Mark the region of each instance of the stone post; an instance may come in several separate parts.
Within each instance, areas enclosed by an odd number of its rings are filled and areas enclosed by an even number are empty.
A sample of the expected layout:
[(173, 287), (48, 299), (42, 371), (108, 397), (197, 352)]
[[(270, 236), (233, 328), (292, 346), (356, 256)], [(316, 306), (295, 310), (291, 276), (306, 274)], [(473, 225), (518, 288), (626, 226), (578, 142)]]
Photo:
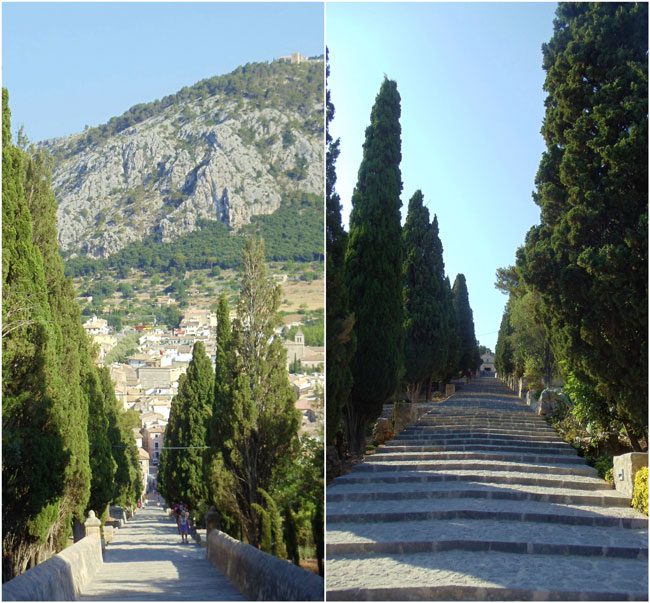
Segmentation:
[(101, 521), (95, 516), (95, 512), (90, 509), (87, 520), (84, 523), (86, 537), (91, 536), (96, 536), (99, 538), (101, 535)]
[(206, 514), (206, 534), (209, 534), (210, 531), (214, 529), (220, 529), (220, 519), (219, 514), (214, 506), (211, 506), (209, 510)]
[(648, 453), (633, 452), (613, 457), (613, 473), (615, 489), (631, 499), (633, 495), (634, 479), (636, 473), (641, 467), (648, 466)]

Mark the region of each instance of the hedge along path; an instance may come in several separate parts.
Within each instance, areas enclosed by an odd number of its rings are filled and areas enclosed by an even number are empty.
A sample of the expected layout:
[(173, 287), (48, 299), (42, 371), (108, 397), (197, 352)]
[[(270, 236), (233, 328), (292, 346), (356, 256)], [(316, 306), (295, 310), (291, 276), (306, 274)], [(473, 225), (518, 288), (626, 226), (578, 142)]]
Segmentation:
[(628, 506), (630, 501), (613, 490), (550, 428), (497, 379), (484, 377), (464, 386), (453, 396), (435, 407), (346, 476), (339, 477), (327, 490), (327, 600), (530, 600), (647, 600), (648, 561), (647, 518)]
[(83, 591), (81, 600), (122, 601), (179, 601), (183, 600), (204, 601), (234, 601), (245, 600), (239, 591), (206, 558), (205, 548), (190, 540), (190, 544), (182, 544), (175, 521), (158, 507), (148, 507), (139, 511), (126, 526), (116, 531), (114, 537), (106, 548), (103, 568)]

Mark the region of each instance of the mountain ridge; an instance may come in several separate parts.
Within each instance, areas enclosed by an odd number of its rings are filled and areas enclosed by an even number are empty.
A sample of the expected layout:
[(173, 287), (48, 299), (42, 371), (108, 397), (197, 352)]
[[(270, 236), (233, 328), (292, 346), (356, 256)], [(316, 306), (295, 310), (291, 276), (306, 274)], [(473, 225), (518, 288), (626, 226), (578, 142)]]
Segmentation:
[(218, 220), (236, 232), (257, 215), (268, 215), (279, 209), (282, 199), (297, 192), (323, 195), (323, 109), (324, 83), (322, 59), (318, 58), (247, 64), (225, 75), (208, 78), (151, 103), (141, 103), (101, 125), (71, 136), (43, 141), (40, 145), (54, 156), (52, 185), (59, 203), (57, 215), (59, 243), (67, 257), (106, 258), (130, 244), (156, 234), (163, 241), (171, 241), (200, 227), (203, 220)]

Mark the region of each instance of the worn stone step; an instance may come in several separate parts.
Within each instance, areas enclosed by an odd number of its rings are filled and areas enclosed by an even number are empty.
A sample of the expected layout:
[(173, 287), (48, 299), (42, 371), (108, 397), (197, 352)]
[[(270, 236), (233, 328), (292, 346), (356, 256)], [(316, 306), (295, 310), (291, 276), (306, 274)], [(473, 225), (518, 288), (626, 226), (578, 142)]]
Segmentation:
[(605, 487), (605, 483), (602, 479), (594, 477), (543, 473), (529, 471), (511, 471), (503, 467), (494, 467), (487, 469), (482, 465), (483, 471), (462, 468), (459, 464), (457, 468), (441, 469), (436, 471), (384, 472), (369, 473), (361, 474), (354, 472), (337, 478), (334, 484), (347, 483), (374, 483), (379, 485), (386, 483), (404, 483), (455, 482), (477, 482), (501, 484), (515, 483), (592, 491), (601, 490)]
[(386, 483), (354, 484), (338, 483), (327, 490), (326, 502), (361, 501), (415, 500), (435, 499), (468, 498), (519, 501), (536, 501), (559, 504), (588, 505), (594, 507), (629, 507), (630, 499), (611, 489), (602, 489), (598, 491), (586, 492), (579, 490), (522, 484), (506, 484), (455, 482), (435, 482), (422, 484)]
[(644, 559), (648, 557), (647, 530), (562, 525), (466, 519), (452, 521), (416, 521), (397, 523), (328, 523), (327, 556), (372, 553), (399, 553), (438, 552), (449, 550), (499, 551), (529, 554), (579, 555)]
[(472, 419), (467, 418), (455, 420), (430, 420), (426, 417), (422, 417), (418, 422), (413, 424), (412, 429), (421, 429), (436, 430), (454, 428), (472, 428), (476, 427), (487, 428), (496, 428), (516, 430), (532, 433), (549, 433), (551, 430), (547, 424), (533, 424), (526, 422), (518, 422), (499, 420), (494, 420)]
[(381, 458), (374, 455), (370, 456), (367, 460), (356, 466), (354, 470), (350, 475), (363, 475), (369, 472), (378, 473), (409, 472), (407, 473), (420, 472), (426, 474), (440, 470), (473, 469), (506, 472), (522, 470), (537, 474), (554, 474), (575, 475), (591, 477), (598, 476), (594, 468), (587, 465), (578, 458), (575, 464), (565, 463), (558, 464), (540, 463), (510, 459), (505, 463), (502, 454), (496, 459), (485, 458), (485, 454), (480, 458), (475, 455), (468, 455), (461, 457), (454, 455), (439, 456), (426, 462), (419, 461), (403, 462), (378, 462), (374, 459)]
[(530, 442), (522, 440), (481, 439), (467, 438), (469, 439), (435, 440), (424, 444), (411, 441), (407, 443), (399, 440), (394, 440), (377, 448), (379, 452), (421, 452), (438, 451), (442, 449), (454, 450), (461, 446), (465, 449), (470, 449), (475, 446), (488, 446), (492, 449), (501, 449), (505, 450), (520, 449), (526, 451), (539, 451), (547, 453), (568, 454), (577, 455), (576, 450), (567, 444), (550, 442)]
[(604, 557), (567, 556), (530, 554), (525, 555), (493, 551), (489, 553), (458, 550), (437, 553), (393, 554), (367, 554), (359, 556), (335, 556), (328, 558), (327, 600), (403, 600), (647, 600), (647, 561)]
[(408, 467), (405, 463), (410, 461), (411, 465), (416, 462), (422, 469), (429, 469), (427, 463), (431, 461), (465, 459), (501, 461), (507, 463), (528, 463), (560, 465), (565, 464), (579, 466), (584, 465), (584, 460), (574, 455), (553, 455), (524, 453), (513, 451), (467, 450), (451, 450), (443, 449), (438, 452), (420, 453), (414, 453), (410, 455), (406, 453), (378, 453), (371, 456), (365, 461), (355, 467), (355, 471), (372, 471), (381, 470), (380, 466), (392, 465)]
[(520, 501), (468, 498), (430, 498), (432, 499), (351, 501), (331, 502), (327, 504), (327, 522), (385, 522), (418, 521), (442, 519), (480, 519), (529, 522), (555, 523), (559, 524), (647, 529), (648, 519), (630, 507), (605, 507), (574, 504), (554, 504), (535, 501)]
[(412, 441), (432, 442), (440, 440), (463, 440), (467, 438), (478, 439), (489, 439), (496, 438), (502, 440), (507, 440), (537, 442), (541, 442), (566, 443), (562, 440), (553, 432), (531, 435), (518, 432), (507, 432), (499, 430), (472, 430), (471, 429), (450, 431), (440, 430), (425, 432), (421, 430), (415, 431), (405, 431), (400, 433), (392, 442), (399, 442), (407, 440)]
[(399, 437), (417, 437), (422, 438), (438, 436), (453, 435), (457, 434), (462, 436), (474, 434), (501, 435), (531, 438), (555, 438), (559, 439), (557, 433), (551, 429), (523, 429), (500, 426), (474, 425), (451, 425), (434, 427), (432, 426), (423, 426), (418, 424), (414, 424), (401, 431)]

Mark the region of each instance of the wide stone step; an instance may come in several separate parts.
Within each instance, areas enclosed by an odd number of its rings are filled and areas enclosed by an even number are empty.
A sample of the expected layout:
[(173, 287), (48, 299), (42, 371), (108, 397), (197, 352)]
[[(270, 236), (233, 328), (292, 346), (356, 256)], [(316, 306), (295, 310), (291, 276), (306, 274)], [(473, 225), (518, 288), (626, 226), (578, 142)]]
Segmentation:
[(330, 502), (327, 506), (327, 523), (346, 522), (387, 522), (470, 519), (551, 523), (573, 525), (614, 527), (647, 529), (648, 519), (630, 507), (606, 507), (572, 504), (553, 504), (535, 501), (520, 501), (468, 498), (433, 498), (412, 500), (379, 500)]
[(540, 501), (550, 503), (584, 505), (610, 507), (629, 507), (630, 499), (610, 488), (603, 482), (600, 490), (589, 492), (578, 489), (555, 488), (544, 485), (514, 484), (496, 484), (486, 481), (481, 482), (447, 482), (413, 483), (378, 483), (362, 484), (336, 483), (327, 490), (327, 502), (383, 500), (411, 500), (433, 498), (479, 498), (499, 500)]
[(398, 442), (406, 440), (427, 443), (442, 440), (447, 440), (449, 441), (458, 440), (462, 441), (468, 438), (475, 439), (493, 439), (535, 442), (544, 442), (561, 443), (566, 444), (553, 432), (532, 435), (514, 431), (508, 432), (500, 430), (456, 430), (452, 431), (438, 430), (427, 432), (423, 430), (411, 431), (405, 430), (398, 435), (394, 441)]
[(647, 530), (562, 525), (466, 519), (453, 521), (414, 521), (398, 523), (328, 523), (327, 556), (372, 553), (400, 553), (439, 552), (449, 550), (499, 551), (532, 554), (578, 555), (644, 559), (648, 556)]
[(383, 472), (361, 474), (354, 472), (337, 478), (334, 484), (361, 483), (374, 483), (379, 485), (387, 483), (404, 483), (459, 482), (476, 482), (502, 484), (514, 483), (591, 491), (604, 489), (604, 483), (602, 479), (589, 476), (584, 476), (540, 473), (531, 471), (509, 471), (501, 467), (494, 467), (490, 469), (480, 466), (483, 470), (462, 469), (463, 465), (459, 465), (454, 469), (441, 469), (437, 471)]
[(336, 556), (328, 558), (327, 600), (403, 600), (647, 600), (647, 561), (574, 555), (563, 556), (530, 554), (522, 555), (493, 551), (489, 553), (454, 550), (437, 553), (393, 554), (367, 554), (360, 556)]
[(487, 459), (519, 462), (575, 464), (584, 464), (584, 460), (577, 456), (574, 450), (565, 451), (561, 450), (544, 450), (539, 448), (511, 446), (483, 446), (479, 444), (469, 444), (454, 446), (431, 446), (429, 452), (398, 452), (378, 451), (371, 456), (369, 460), (359, 465), (359, 471), (366, 463), (379, 462), (384, 463), (390, 461), (424, 461), (436, 459), (448, 459), (457, 454), (457, 458), (468, 458)]
[(478, 446), (493, 449), (535, 451), (540, 451), (545, 453), (578, 455), (576, 450), (567, 444), (551, 442), (535, 442), (494, 439), (479, 439), (469, 438), (464, 440), (460, 439), (431, 441), (423, 444), (418, 442), (394, 440), (378, 448), (378, 452), (388, 451), (393, 452), (422, 452), (437, 451), (445, 449), (454, 450), (460, 447), (464, 450), (471, 449)]
[(629, 499), (612, 489), (604, 489), (594, 492), (521, 484), (504, 484), (453, 482), (434, 482), (421, 484), (388, 483), (352, 484), (338, 483), (329, 488), (326, 497), (328, 503), (348, 501), (385, 501), (466, 498), (518, 501), (534, 501), (559, 504), (588, 505), (594, 507), (629, 507)]
[(594, 477), (598, 474), (596, 470), (577, 459), (575, 464), (564, 463), (558, 464), (524, 461), (518, 461), (512, 458), (506, 463), (500, 454), (498, 459), (492, 459), (468, 454), (462, 458), (457, 455), (437, 455), (435, 459), (425, 462), (420, 461), (402, 462), (375, 462), (376, 455), (372, 456), (361, 464), (357, 465), (351, 475), (362, 475), (370, 472), (383, 474), (397, 472), (420, 473), (424, 475), (441, 470), (484, 470), (506, 472), (522, 470), (537, 474), (551, 474), (574, 475)]
[(456, 420), (432, 420), (427, 417), (423, 417), (415, 424), (413, 424), (413, 428), (427, 429), (432, 430), (455, 428), (499, 428), (523, 431), (534, 433), (551, 431), (547, 424), (534, 424), (526, 422), (500, 421), (481, 420), (465, 418)]

